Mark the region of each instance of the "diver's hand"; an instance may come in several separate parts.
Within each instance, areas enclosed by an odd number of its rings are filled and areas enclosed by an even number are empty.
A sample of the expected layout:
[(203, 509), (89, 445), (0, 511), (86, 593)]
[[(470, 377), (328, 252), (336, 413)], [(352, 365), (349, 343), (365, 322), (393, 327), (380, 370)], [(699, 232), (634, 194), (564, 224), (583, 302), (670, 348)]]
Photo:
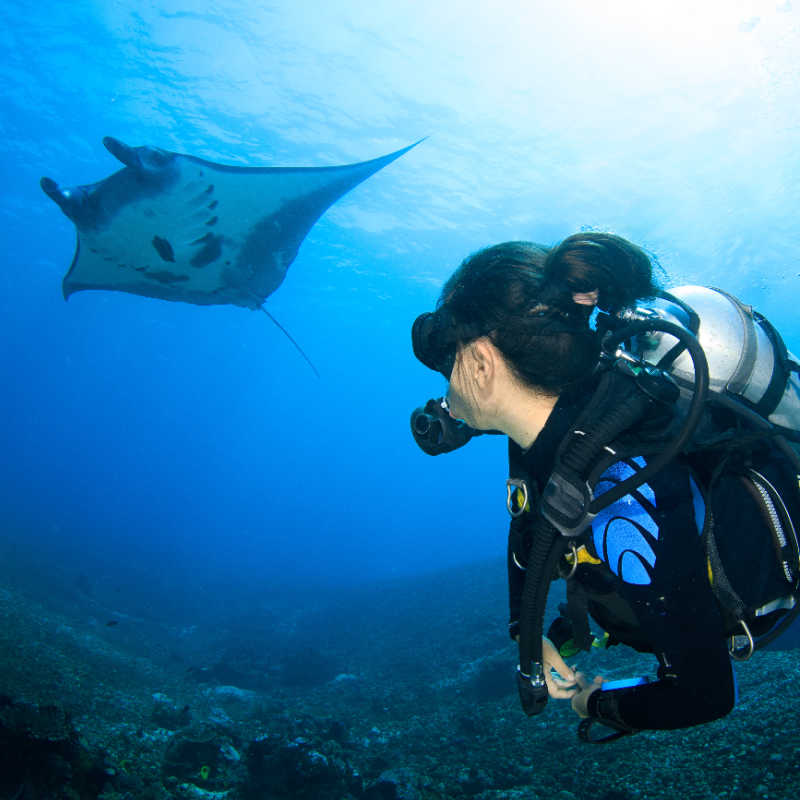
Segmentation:
[[(543, 663), (545, 678), (549, 696), (556, 699), (565, 699), (574, 698), (580, 690), (577, 673), (567, 665), (552, 642), (547, 637), (543, 637)], [(557, 675), (552, 674), (554, 670)]]
[(464, 423), (452, 418), (442, 404), (442, 398), (428, 400), (424, 407), (416, 408), (411, 415), (411, 432), (418, 446), (427, 454), (434, 455), (450, 452), (464, 445), (478, 432)]
[(594, 691), (598, 690), (605, 680), (600, 676), (596, 676), (592, 682), (589, 681), (584, 673), (577, 672), (575, 675), (580, 690), (572, 696), (571, 704), (572, 708), (581, 718), (585, 718), (589, 717), (588, 708), (588, 703), (589, 697)]

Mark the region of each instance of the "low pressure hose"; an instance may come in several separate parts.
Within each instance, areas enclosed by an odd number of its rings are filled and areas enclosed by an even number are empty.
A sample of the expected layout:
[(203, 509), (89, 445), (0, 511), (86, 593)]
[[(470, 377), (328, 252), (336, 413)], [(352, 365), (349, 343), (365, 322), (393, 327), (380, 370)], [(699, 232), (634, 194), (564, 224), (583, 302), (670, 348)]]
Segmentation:
[(517, 674), (517, 683), (522, 707), (527, 716), (537, 715), (543, 711), (548, 699), (548, 692), (545, 679), (542, 644), (545, 605), (551, 577), (555, 572), (558, 561), (564, 550), (566, 542), (555, 527), (539, 514), (533, 523), (531, 547), (529, 553), (521, 603), (519, 650), (520, 661)]
[(657, 321), (648, 320), (635, 322), (615, 332), (603, 342), (604, 349), (608, 349), (638, 334), (658, 330), (673, 336), (685, 346), (693, 362), (694, 374), (694, 384), (692, 388), (692, 398), (687, 415), (678, 434), (660, 454), (648, 463), (644, 469), (603, 494), (590, 505), (590, 512), (595, 514), (649, 480), (659, 470), (678, 455), (689, 442), (699, 423), (706, 406), (708, 397), (709, 377), (708, 363), (702, 347), (695, 336), (681, 326), (662, 320)]

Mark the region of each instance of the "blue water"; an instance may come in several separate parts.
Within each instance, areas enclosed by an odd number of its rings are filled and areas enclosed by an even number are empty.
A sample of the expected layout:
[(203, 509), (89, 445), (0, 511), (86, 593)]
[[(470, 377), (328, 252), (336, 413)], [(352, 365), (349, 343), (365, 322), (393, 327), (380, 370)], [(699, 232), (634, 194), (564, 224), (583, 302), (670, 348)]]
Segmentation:
[[(789, 2), (644, 3), (516, 2), (231, 2), (4, 2), (0, 8), (0, 197), (2, 357), (0, 363), (0, 552), (6, 564), (47, 565), (66, 579), (77, 573), (139, 584), (160, 597), (197, 586), (349, 584), (440, 569), (505, 553), (504, 441), (485, 437), (447, 458), (420, 454), (407, 431), (410, 410), (444, 389), (443, 382), (412, 359), (409, 331), (416, 314), (432, 307), (441, 284), (464, 256), (482, 246), (516, 237), (551, 243), (583, 227), (620, 232), (657, 255), (670, 281), (720, 284), (758, 306), (800, 348), (794, 293), (798, 287), (800, 95), (798, 12)], [(43, 174), (66, 186), (100, 180), (118, 167), (100, 143), (104, 134), (236, 165), (334, 165), (377, 157), (428, 135), (427, 141), (341, 199), (313, 228), (283, 284), (266, 306), (296, 338), (322, 372), (319, 380), (264, 315), (230, 307), (204, 308), (115, 293), (83, 291), (64, 303), (59, 284), (73, 257), (74, 228), (37, 186)]]

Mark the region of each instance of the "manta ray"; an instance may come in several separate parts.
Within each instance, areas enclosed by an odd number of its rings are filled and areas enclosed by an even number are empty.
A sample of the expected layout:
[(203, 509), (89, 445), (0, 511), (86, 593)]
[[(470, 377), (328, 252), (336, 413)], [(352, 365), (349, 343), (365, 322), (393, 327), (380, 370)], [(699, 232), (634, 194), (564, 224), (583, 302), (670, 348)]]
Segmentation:
[(50, 178), (42, 177), (41, 187), (75, 225), (77, 236), (75, 255), (61, 285), (65, 301), (75, 292), (92, 289), (119, 291), (155, 298), (203, 305), (228, 304), (264, 311), (309, 361), (292, 337), (262, 305), (281, 284), (304, 239), (317, 220), (337, 200), (367, 178), (407, 152), (419, 142), (378, 158), (354, 164), (328, 167), (241, 167), (224, 165), (150, 146), (131, 147), (112, 137), (103, 138), (104, 147), (125, 166), (97, 183), (62, 188)]

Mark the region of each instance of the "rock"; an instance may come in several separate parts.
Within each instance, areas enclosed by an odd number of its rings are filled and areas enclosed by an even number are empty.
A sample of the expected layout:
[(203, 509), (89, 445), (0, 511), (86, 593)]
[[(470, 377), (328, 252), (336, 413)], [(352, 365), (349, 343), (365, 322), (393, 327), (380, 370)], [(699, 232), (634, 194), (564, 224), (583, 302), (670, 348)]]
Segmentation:
[(243, 775), (239, 760), (230, 757), (232, 753), (238, 753), (234, 744), (228, 736), (213, 728), (202, 726), (175, 734), (167, 745), (161, 767), (162, 779), (166, 782), (173, 779), (179, 783), (191, 784), (204, 791), (224, 791), (241, 782)]
[(191, 723), (191, 713), (188, 705), (179, 708), (170, 698), (161, 693), (153, 693), (154, 706), (151, 715), (152, 721), (159, 727), (174, 731), (187, 726)]
[(258, 696), (256, 692), (247, 689), (243, 689), (233, 685), (220, 685), (207, 690), (207, 694), (224, 700), (230, 700), (245, 704), (251, 704)]
[(405, 768), (394, 768), (383, 771), (376, 782), (370, 785), (364, 795), (364, 800), (422, 800), (424, 790), (428, 782), (426, 778), (417, 774), (413, 770)]
[(62, 707), (56, 705), (40, 706), (31, 703), (15, 702), (3, 696), (0, 700), (0, 764), (2, 768), (4, 785), (17, 791), (19, 797), (98, 796), (105, 786), (113, 784), (116, 770), (106, 764), (103, 754), (93, 755), (81, 745), (67, 713)]
[(324, 753), (301, 736), (288, 743), (278, 737), (262, 737), (250, 743), (245, 758), (248, 771), (248, 782), (243, 796), (248, 800), (261, 800), (266, 797), (277, 800), (338, 800), (361, 793), (361, 781), (357, 774), (339, 757)]

